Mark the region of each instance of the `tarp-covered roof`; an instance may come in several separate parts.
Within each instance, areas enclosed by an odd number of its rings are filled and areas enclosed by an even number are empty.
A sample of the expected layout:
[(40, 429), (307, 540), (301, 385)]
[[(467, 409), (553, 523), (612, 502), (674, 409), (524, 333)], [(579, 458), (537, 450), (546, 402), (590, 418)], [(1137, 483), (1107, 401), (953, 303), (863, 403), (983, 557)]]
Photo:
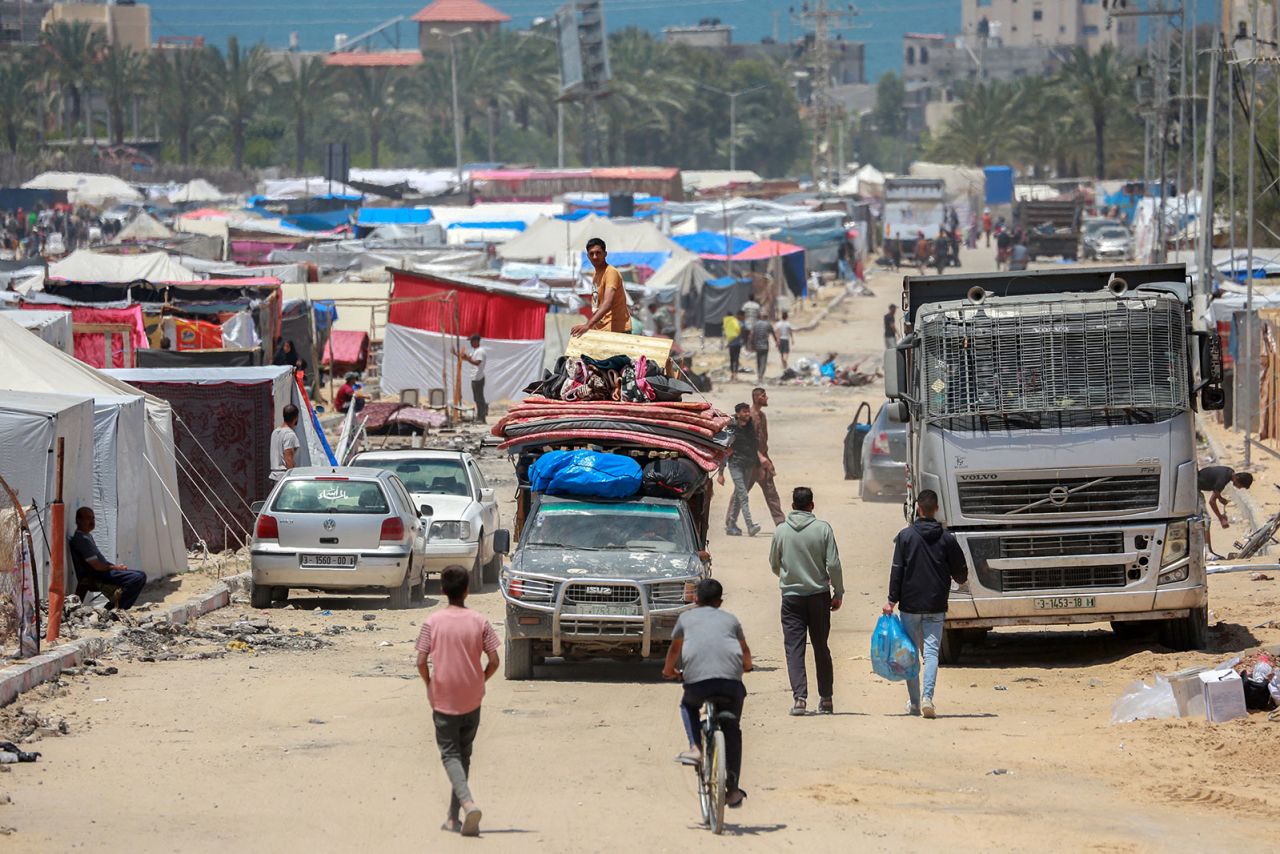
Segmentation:
[(126, 283), (141, 280), (152, 282), (191, 282), (200, 278), (197, 274), (178, 263), (165, 252), (156, 252), (133, 255), (114, 255), (79, 249), (60, 261), (50, 265), (48, 269), (47, 278), (77, 282), (98, 283)]
[(43, 189), (67, 192), (69, 202), (102, 206), (113, 201), (117, 202), (142, 200), (143, 196), (139, 191), (121, 179), (114, 176), (89, 173), (61, 172), (52, 171), (43, 173), (21, 185), (26, 189)]
[(402, 208), (398, 207), (363, 207), (357, 212), (356, 224), (361, 227), (371, 227), (390, 224), (407, 224), (426, 223), (431, 221), (433, 216), (432, 209), (425, 207)]
[(699, 231), (691, 234), (675, 236), (671, 239), (684, 248), (699, 255), (725, 255), (727, 250), (735, 254), (745, 250), (753, 245), (752, 241), (736, 236), (731, 237), (723, 233), (711, 231)]
[(573, 222), (544, 218), (534, 223), (521, 235), (498, 247), (497, 254), (504, 259), (515, 260), (542, 261), (549, 257), (563, 258), (567, 251), (576, 262), (577, 253), (584, 251), (587, 240), (597, 236), (604, 240), (609, 252), (670, 252), (673, 257), (684, 257), (692, 254), (664, 234), (651, 222), (616, 222), (606, 218), (592, 216)]
[(132, 241), (163, 240), (174, 236), (172, 231), (143, 210), (110, 241), (117, 244)]
[(172, 203), (182, 203), (216, 201), (228, 196), (203, 178), (195, 178), (167, 196)]

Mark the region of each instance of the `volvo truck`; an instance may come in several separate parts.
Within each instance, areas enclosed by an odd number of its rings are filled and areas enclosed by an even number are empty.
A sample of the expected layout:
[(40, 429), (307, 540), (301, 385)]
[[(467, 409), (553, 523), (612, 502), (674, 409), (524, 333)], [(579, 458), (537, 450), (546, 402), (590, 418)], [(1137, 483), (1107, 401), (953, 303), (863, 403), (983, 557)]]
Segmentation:
[(1194, 410), (1222, 408), (1221, 357), (1217, 337), (1194, 329), (1190, 288), (1184, 265), (905, 277), (902, 302), (907, 333), (886, 355), (886, 394), (909, 425), (908, 474), (911, 496), (929, 488), (940, 496), (940, 520), (958, 537), (970, 569), (968, 582), (951, 590), (941, 659), (953, 663), (963, 647), (996, 627), (1108, 622), (1121, 635), (1157, 623), (1162, 643), (1176, 649), (1204, 648), (1207, 640), (1207, 594), (1203, 539), (1203, 509), (1198, 491)]

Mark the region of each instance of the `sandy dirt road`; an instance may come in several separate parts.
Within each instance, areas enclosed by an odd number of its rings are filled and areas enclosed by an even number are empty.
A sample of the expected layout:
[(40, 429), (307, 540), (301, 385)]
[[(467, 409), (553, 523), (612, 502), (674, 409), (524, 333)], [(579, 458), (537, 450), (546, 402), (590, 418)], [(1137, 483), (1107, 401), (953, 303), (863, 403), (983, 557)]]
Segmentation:
[[(839, 450), (850, 416), (861, 399), (879, 405), (879, 389), (772, 388), (771, 430), (781, 489), (810, 484), (839, 538), (849, 594), (834, 622), (837, 715), (791, 719), (774, 579), (767, 567), (768, 531), (755, 539), (714, 536), (715, 570), (756, 654), (758, 672), (748, 675), (743, 786), (751, 795), (721, 839), (699, 828), (692, 773), (671, 761), (682, 745), (676, 686), (662, 682), (657, 664), (548, 664), (530, 682), (491, 681), (473, 768), (474, 791), (486, 814), (482, 839), (464, 840), (438, 831), (448, 793), (430, 731), (425, 692), (414, 674), (412, 642), (437, 596), (415, 611), (382, 611), (380, 600), (294, 595), (295, 609), (268, 612), (273, 625), (317, 631), (336, 624), (356, 627), (319, 652), (230, 653), (218, 660), (120, 664), (119, 676), (70, 678), (68, 686), (19, 700), (68, 717), (72, 734), (37, 742), (44, 759), (0, 776), (14, 803), (0, 807), (0, 825), (16, 829), (0, 839), (4, 851), (489, 851), (864, 850), (1010, 850), (1193, 851), (1261, 848), (1279, 830), (1280, 785), (1273, 771), (1275, 729), (1259, 716), (1217, 728), (1198, 720), (1109, 725), (1111, 702), (1133, 678), (1221, 659), (1225, 652), (1280, 640), (1277, 629), (1249, 628), (1274, 618), (1280, 582), (1256, 583), (1239, 574), (1213, 579), (1213, 652), (1172, 653), (1148, 641), (1120, 641), (1103, 626), (1083, 631), (1002, 631), (940, 675), (937, 721), (904, 716), (905, 689), (870, 675), (868, 639), (885, 594), (891, 537), (903, 522), (899, 505), (861, 502), (841, 471)], [(896, 288), (890, 275), (873, 282), (883, 296), (847, 300), (818, 330), (798, 337), (798, 354), (874, 355), (880, 348), (880, 316)], [(500, 595), (489, 589), (471, 601), (497, 624), (503, 618)], [(750, 384), (737, 382), (713, 395), (724, 409), (748, 396)], [(504, 460), (485, 463), (503, 494), (513, 482)], [(249, 608), (237, 605), (210, 618), (224, 624)], [(757, 519), (768, 517), (755, 494)]]

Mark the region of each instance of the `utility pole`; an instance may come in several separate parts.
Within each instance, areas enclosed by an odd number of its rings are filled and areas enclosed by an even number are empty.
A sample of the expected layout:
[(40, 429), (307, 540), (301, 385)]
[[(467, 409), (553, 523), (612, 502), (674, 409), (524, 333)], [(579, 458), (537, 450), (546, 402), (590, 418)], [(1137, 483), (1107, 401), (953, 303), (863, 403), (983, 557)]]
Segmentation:
[(736, 113), (736, 99), (741, 96), (767, 88), (766, 84), (732, 92), (699, 82), (695, 82), (696, 86), (728, 97), (729, 101), (730, 124), (729, 143), (729, 171), (736, 171), (737, 128)]
[[(1214, 181), (1215, 163), (1215, 131), (1218, 100), (1217, 94), (1218, 70), (1221, 57), (1219, 50), (1211, 49), (1209, 53), (1210, 63), (1205, 131), (1206, 137), (1201, 185), (1200, 219), (1201, 229), (1200, 258), (1198, 264), (1200, 274), (1194, 301), (1194, 317), (1197, 322), (1205, 315), (1213, 288), (1215, 272), (1213, 260)], [(1210, 334), (1216, 334), (1216, 330), (1210, 329)]]
[(812, 68), (810, 113), (812, 117), (811, 173), (815, 185), (833, 176), (834, 141), (832, 137), (835, 109), (831, 94), (833, 70), (831, 47), (833, 30), (855, 29), (854, 20), (861, 12), (850, 3), (843, 9), (830, 9), (826, 0), (816, 0), (811, 7), (806, 5), (794, 16), (804, 29), (812, 28), (813, 38), (809, 64)]
[(454, 140), (457, 180), (460, 186), (463, 178), (462, 132), (462, 123), (459, 105), (456, 45), (456, 39), (471, 33), (471, 28), (464, 28), (456, 31), (450, 32), (437, 28), (432, 28), (429, 34), (448, 39), (449, 43)]

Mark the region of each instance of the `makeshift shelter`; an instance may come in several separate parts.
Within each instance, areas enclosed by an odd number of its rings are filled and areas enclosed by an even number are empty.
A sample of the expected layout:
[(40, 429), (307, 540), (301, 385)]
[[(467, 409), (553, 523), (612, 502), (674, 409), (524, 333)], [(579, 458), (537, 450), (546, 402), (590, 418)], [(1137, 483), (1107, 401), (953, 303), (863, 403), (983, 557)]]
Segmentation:
[(168, 198), (171, 203), (177, 204), (218, 201), (228, 196), (203, 178), (196, 178), (181, 186), (176, 190), (168, 194)]
[(133, 243), (169, 239), (173, 237), (173, 232), (149, 214), (143, 210), (110, 241), (114, 244)]
[(363, 372), (367, 364), (369, 349), (369, 336), (367, 332), (351, 330), (334, 330), (330, 333), (324, 348), (322, 364), (327, 367), (332, 375), (339, 376), (351, 371)]
[(156, 283), (189, 282), (199, 280), (198, 275), (180, 264), (165, 252), (155, 252), (132, 255), (117, 255), (82, 249), (73, 252), (65, 258), (50, 265), (46, 276), (47, 280), (63, 280), (72, 282), (125, 284), (141, 280)]
[(497, 256), (505, 260), (519, 260), (541, 262), (553, 257), (557, 263), (576, 266), (588, 240), (595, 237), (603, 239), (610, 254), (629, 252), (667, 252), (674, 258), (692, 254), (664, 234), (650, 221), (620, 222), (597, 216), (589, 216), (576, 221), (563, 221), (551, 218), (542, 218), (532, 224), (520, 235), (497, 247)]
[(381, 364), (381, 390), (384, 395), (397, 395), (403, 389), (419, 389), (425, 401), (428, 389), (443, 388), (447, 400), (474, 401), (470, 383), (475, 367), (464, 363), (459, 381), (459, 360), (452, 352), (472, 335), (480, 335), (487, 352), (485, 397), (490, 401), (520, 398), (522, 389), (542, 375), (548, 300), (529, 294), (526, 289), (487, 280), (392, 270), (392, 289)]
[[(51, 392), (93, 396), (95, 410), (114, 406), (118, 411), (116, 436), (124, 438), (109, 448), (95, 442), (95, 488), (113, 479), (118, 483), (115, 493), (128, 499), (116, 505), (116, 530), (106, 529), (101, 520), (110, 520), (112, 509), (105, 506), (94, 507), (101, 519), (95, 540), (107, 559), (145, 571), (152, 579), (186, 569), (186, 555), (181, 532), (172, 412), (170, 405), (102, 373), (38, 339), (22, 327), (5, 319), (6, 313), (0, 311), (0, 363), (7, 367), (0, 377), (0, 387), (15, 391)], [(99, 494), (108, 495), (113, 491), (103, 485)]]
[(63, 310), (24, 310), (8, 312), (5, 316), (34, 333), (47, 343), (69, 354), (73, 354), (73, 326), (71, 313)]
[(175, 441), (180, 459), (186, 463), (178, 480), (179, 495), (184, 512), (184, 538), (190, 548), (203, 541), (212, 552), (244, 545), (252, 531), (254, 516), (249, 505), (265, 498), (271, 488), (269, 451), (271, 431), (280, 423), (284, 406), (293, 403), (304, 413), (295, 429), (300, 441), (297, 465), (324, 464), (327, 460), (311, 418), (307, 417), (308, 404), (288, 367), (276, 366), (241, 368), (227, 367), (142, 369), (110, 371), (106, 374), (171, 404), (176, 422)]
[(722, 258), (727, 254), (734, 254), (744, 251), (752, 246), (754, 242), (741, 237), (728, 235), (724, 233), (711, 231), (700, 231), (671, 238), (684, 249), (702, 256), (714, 256)]
[[(6, 391), (0, 398), (0, 474), (15, 492), (21, 504), (28, 509), (28, 523), (35, 534), (33, 538), (40, 595), (47, 591), (50, 577), (49, 533), (51, 529), (50, 507), (57, 494), (57, 453), (59, 440), (63, 441), (63, 496), (67, 533), (74, 531), (74, 514), (78, 507), (92, 504), (94, 495), (94, 407), (92, 398), (84, 395)], [(69, 585), (74, 589), (69, 557), (64, 560)]]
[[(72, 352), (77, 359), (94, 368), (132, 366), (134, 353), (148, 346), (141, 305), (132, 305), (118, 308), (110, 307), (98, 308), (87, 306), (62, 307), (60, 312), (69, 316), (73, 343)], [(28, 302), (23, 309), (49, 313), (37, 305), (33, 310)]]
[(51, 190), (66, 192), (68, 201), (73, 204), (86, 204), (98, 207), (106, 207), (115, 202), (141, 201), (144, 195), (121, 179), (110, 175), (53, 171), (43, 173), (21, 185), (25, 189)]

